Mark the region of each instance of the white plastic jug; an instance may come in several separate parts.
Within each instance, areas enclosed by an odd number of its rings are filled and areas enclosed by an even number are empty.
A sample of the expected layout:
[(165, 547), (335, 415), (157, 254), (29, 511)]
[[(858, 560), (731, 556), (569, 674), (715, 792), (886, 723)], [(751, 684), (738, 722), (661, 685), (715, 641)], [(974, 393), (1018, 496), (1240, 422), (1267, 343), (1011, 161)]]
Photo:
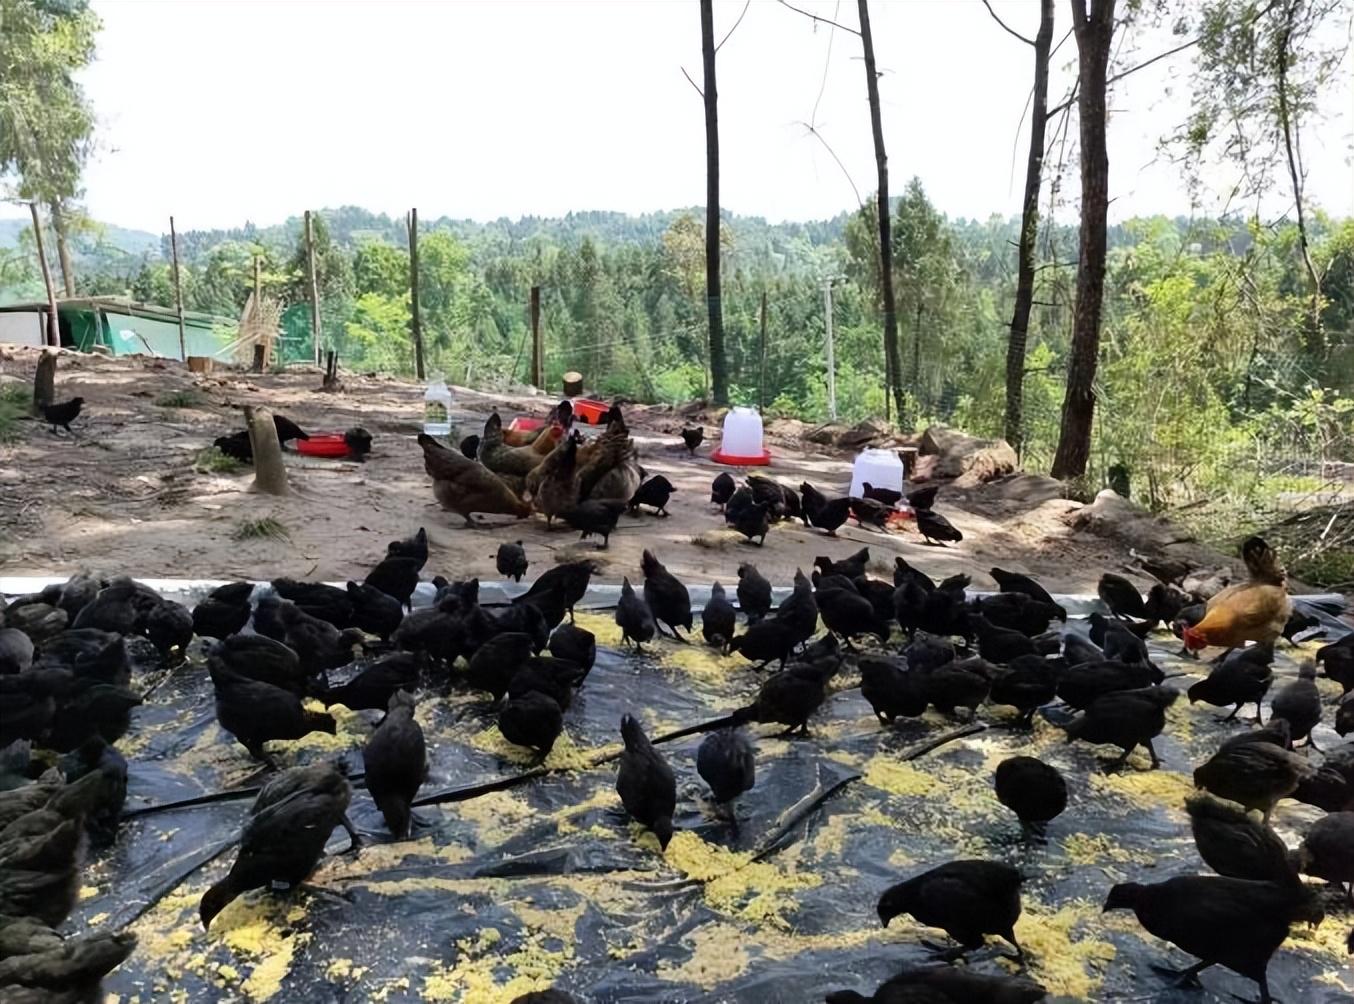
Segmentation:
[(424, 413), (423, 430), (425, 434), (432, 436), (449, 436), (451, 432), (450, 411), (452, 403), (452, 395), (447, 385), (440, 375), (435, 374), (432, 381), (428, 384), (424, 397)]
[(754, 408), (739, 406), (731, 409), (725, 416), (719, 453), (732, 458), (760, 458), (763, 454), (763, 420)]
[(862, 496), (864, 483), (868, 482), (873, 488), (885, 488), (901, 492), (903, 487), (904, 468), (901, 460), (895, 451), (886, 449), (866, 449), (860, 453), (854, 461), (850, 495), (857, 497)]

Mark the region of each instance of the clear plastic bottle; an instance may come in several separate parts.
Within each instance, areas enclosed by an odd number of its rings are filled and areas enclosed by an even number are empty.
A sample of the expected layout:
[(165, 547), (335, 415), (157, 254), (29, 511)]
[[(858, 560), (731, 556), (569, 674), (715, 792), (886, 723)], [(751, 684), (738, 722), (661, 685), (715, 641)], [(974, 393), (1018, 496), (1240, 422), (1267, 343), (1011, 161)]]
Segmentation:
[(448, 437), (451, 432), (450, 410), (452, 403), (452, 395), (441, 374), (434, 374), (425, 391), (424, 398), (424, 413), (423, 430), (426, 435)]

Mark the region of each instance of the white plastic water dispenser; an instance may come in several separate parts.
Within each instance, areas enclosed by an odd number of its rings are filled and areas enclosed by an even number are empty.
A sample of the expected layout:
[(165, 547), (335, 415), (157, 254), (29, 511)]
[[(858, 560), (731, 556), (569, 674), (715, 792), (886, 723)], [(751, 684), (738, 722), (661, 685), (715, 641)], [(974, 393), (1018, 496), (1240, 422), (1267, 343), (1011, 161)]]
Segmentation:
[(743, 462), (751, 462), (764, 456), (763, 435), (763, 423), (760, 415), (754, 408), (739, 406), (732, 408), (724, 418), (722, 436), (718, 452), (729, 462), (736, 462), (741, 458)]
[(854, 461), (850, 495), (860, 497), (863, 493), (863, 485), (868, 482), (873, 488), (885, 488), (900, 492), (903, 488), (904, 472), (903, 464), (896, 451), (885, 449), (866, 449), (860, 453)]

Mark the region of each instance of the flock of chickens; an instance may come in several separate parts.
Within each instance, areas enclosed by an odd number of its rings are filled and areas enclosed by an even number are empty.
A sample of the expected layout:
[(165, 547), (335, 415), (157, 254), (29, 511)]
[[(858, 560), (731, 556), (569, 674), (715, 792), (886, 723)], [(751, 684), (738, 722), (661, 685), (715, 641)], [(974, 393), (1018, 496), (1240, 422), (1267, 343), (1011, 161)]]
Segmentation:
[[(868, 547), (844, 558), (819, 557), (779, 604), (755, 564), (739, 564), (733, 599), (717, 581), (698, 618), (703, 641), (767, 669), (749, 703), (720, 719), (650, 739), (635, 716), (623, 716), (616, 788), (625, 810), (667, 847), (677, 806), (676, 775), (658, 747), (681, 736), (704, 733), (695, 766), (733, 826), (735, 800), (756, 784), (757, 747), (745, 724), (774, 724), (802, 734), (831, 691), (858, 685), (883, 726), (928, 710), (970, 719), (987, 703), (1017, 708), (1019, 729), (1041, 713), (1075, 740), (1120, 748), (1115, 770), (1141, 745), (1152, 759), (1176, 693), (1152, 661), (1143, 638), (1158, 625), (1170, 625), (1188, 650), (1224, 648), (1187, 698), (1234, 710), (1256, 703), (1255, 726), (1230, 737), (1193, 774), (1198, 790), (1186, 806), (1201, 859), (1218, 874), (1112, 886), (1103, 907), (1132, 910), (1143, 928), (1200, 960), (1180, 980), (1219, 964), (1254, 980), (1268, 1002), (1267, 965), (1295, 922), (1320, 922), (1326, 907), (1302, 874), (1328, 880), (1354, 906), (1354, 741), (1312, 756), (1312, 732), (1328, 712), (1314, 681), (1318, 666), (1344, 690), (1333, 724), (1342, 737), (1354, 730), (1354, 634), (1331, 643), (1272, 696), (1274, 645), (1308, 625), (1289, 601), (1283, 569), (1263, 539), (1242, 546), (1248, 579), (1198, 594), (1163, 581), (1144, 596), (1126, 579), (1106, 574), (1098, 591), (1111, 614), (1092, 614), (1089, 640), (1063, 627), (1068, 615), (1033, 577), (993, 568), (1000, 593), (972, 596), (964, 574), (937, 582), (898, 556), (890, 582), (871, 577)], [(432, 578), (432, 605), (412, 605), (429, 557), (426, 531), (395, 542), (362, 581), (339, 586), (285, 579), (223, 584), (189, 609), (130, 579), (76, 578), (1, 606), (0, 610), (0, 1002), (97, 1000), (100, 980), (135, 948), (127, 932), (56, 933), (76, 901), (83, 844), (115, 841), (127, 786), (127, 763), (115, 748), (147, 694), (130, 689), (133, 674), (183, 664), (195, 636), (208, 640), (206, 661), (220, 727), (272, 772), (251, 807), (231, 869), (200, 900), (202, 925), (247, 890), (294, 888), (312, 872), (336, 826), (361, 839), (346, 817), (354, 787), (339, 767), (324, 763), (279, 770), (267, 745), (336, 730), (336, 719), (313, 703), (383, 713), (364, 744), (362, 784), (398, 841), (420, 824), (411, 811), (427, 773), (427, 748), (415, 711), (433, 681), (487, 693), (504, 739), (546, 756), (564, 731), (568, 709), (596, 661), (596, 639), (572, 620), (596, 567), (587, 559), (556, 564), (507, 604), (481, 602), (478, 582)], [(539, 512), (606, 540), (621, 511), (642, 504), (662, 512), (673, 488), (647, 481), (618, 408), (595, 441), (582, 443), (564, 407), (533, 441), (511, 445), (496, 413), (459, 453), (419, 437), (439, 502), (459, 514)], [(950, 936), (933, 965), (906, 969), (867, 998), (851, 990), (828, 994), (828, 1002), (1011, 1004), (1042, 999), (1046, 990), (1031, 980), (948, 965), (997, 936), (1024, 958), (1015, 934), (1025, 876), (1003, 861), (944, 861), (889, 888), (877, 903), (882, 924), (905, 914)], [(867, 487), (863, 497), (828, 498), (805, 483), (798, 493), (770, 479), (718, 477), (711, 492), (730, 522), (751, 540), (774, 518), (799, 518), (831, 535), (851, 516), (883, 526), (901, 497)], [(689, 591), (652, 551), (644, 551), (635, 588), (627, 576), (613, 617), (633, 647), (698, 629)], [(994, 789), (1034, 842), (1068, 804), (1068, 780), (1032, 756), (1013, 756), (995, 768)], [(1272, 808), (1282, 798), (1299, 799), (1325, 812), (1291, 851), (1267, 824)], [(950, 540), (932, 490), (906, 496), (927, 539)], [(520, 542), (499, 548), (498, 570), (520, 580), (528, 565)], [(553, 989), (518, 998), (524, 1004), (575, 1000)], [(331, 685), (330, 674), (356, 664), (344, 684)], [(1272, 716), (1262, 723), (1259, 706), (1268, 695)]]
[[(588, 441), (573, 427), (573, 409), (567, 399), (554, 407), (541, 427), (528, 431), (505, 430), (497, 411), (487, 419), (482, 434), (466, 437), (455, 451), (428, 435), (418, 436), (437, 502), (473, 525), (473, 514), (502, 514), (521, 518), (536, 512), (545, 515), (548, 527), (556, 518), (580, 532), (582, 540), (596, 535), (605, 550), (621, 514), (647, 505), (662, 517), (675, 488), (664, 475), (646, 476), (620, 407), (614, 404), (602, 418), (604, 432)], [(903, 497), (901, 492), (865, 484), (861, 495), (829, 498), (805, 481), (798, 492), (769, 478), (749, 475), (741, 488), (727, 472), (715, 479), (710, 500), (720, 505), (727, 524), (760, 546), (774, 521), (797, 518), (832, 535), (852, 516), (861, 525), (886, 530)], [(963, 534), (933, 508), (935, 486), (910, 492), (906, 498), (919, 532), (928, 543), (961, 542)], [(683, 443), (692, 455), (703, 439), (702, 428), (682, 429)]]

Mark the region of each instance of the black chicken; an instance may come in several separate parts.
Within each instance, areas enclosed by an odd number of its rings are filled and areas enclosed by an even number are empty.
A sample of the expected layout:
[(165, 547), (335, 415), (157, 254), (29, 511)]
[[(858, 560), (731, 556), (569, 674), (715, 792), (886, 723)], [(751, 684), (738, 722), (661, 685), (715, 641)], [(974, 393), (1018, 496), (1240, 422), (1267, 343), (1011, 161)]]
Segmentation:
[(862, 1004), (872, 1001), (876, 1004), (1034, 1004), (1047, 996), (1047, 989), (1028, 979), (973, 972), (966, 967), (940, 966), (908, 967), (884, 983), (868, 998), (855, 991), (848, 990), (829, 993), (825, 998), (826, 1004)]
[(743, 612), (749, 624), (759, 621), (769, 613), (772, 605), (772, 588), (769, 582), (752, 563), (740, 563), (737, 572), (739, 580), (736, 592), (739, 607)]
[(882, 724), (887, 724), (899, 717), (917, 717), (925, 711), (928, 701), (918, 686), (917, 677), (909, 670), (905, 660), (892, 656), (871, 654), (861, 656), (858, 661), (862, 695), (869, 703)]
[(1121, 766), (1138, 745), (1144, 745), (1150, 755), (1152, 769), (1161, 763), (1151, 741), (1165, 728), (1165, 712), (1179, 694), (1173, 690), (1154, 686), (1133, 690), (1117, 691), (1103, 695), (1090, 702), (1083, 713), (1064, 726), (1069, 742), (1080, 739), (1093, 743), (1117, 745), (1124, 751), (1109, 767)]
[(421, 564), (416, 557), (386, 557), (374, 567), (365, 578), (364, 583), (375, 588), (399, 601), (406, 608), (410, 607), (412, 595), (418, 584)]
[(77, 396), (67, 401), (42, 405), (42, 412), (44, 419), (51, 427), (51, 431), (55, 433), (57, 426), (61, 426), (68, 433), (72, 432), (70, 426), (80, 415), (84, 402), (83, 398)]
[(499, 545), (495, 557), (496, 570), (501, 575), (519, 582), (526, 573), (529, 565), (525, 552), (522, 540), (514, 542), (505, 542)]
[(1142, 595), (1134, 584), (1124, 577), (1111, 573), (1103, 573), (1098, 583), (1097, 594), (1115, 616), (1121, 618), (1128, 617), (1143, 619), (1149, 617)]
[(676, 629), (683, 626), (689, 633), (693, 624), (689, 592), (685, 585), (671, 573), (665, 567), (649, 549), (642, 552), (641, 569), (644, 576), (643, 595), (654, 617), (656, 627), (661, 635), (663, 625), (667, 625), (669, 631), (674, 639), (683, 640)]
[(398, 629), (404, 618), (404, 607), (400, 600), (373, 585), (349, 581), (345, 584), (352, 604), (352, 625), (364, 632), (375, 635), (385, 641)]
[(1286, 882), (1295, 880), (1287, 847), (1270, 827), (1252, 818), (1244, 808), (1233, 802), (1217, 798), (1205, 791), (1187, 797), (1186, 806), (1196, 847), (1202, 860), (1219, 875), (1243, 879)]
[(710, 502), (720, 507), (720, 511), (723, 512), (727, 503), (734, 493), (737, 487), (736, 483), (732, 476), (726, 472), (722, 472), (712, 480)]
[(326, 706), (340, 704), (352, 710), (382, 710), (388, 707), (393, 696), (400, 691), (415, 691), (420, 683), (422, 672), (422, 658), (417, 655), (400, 651), (384, 656), (341, 685), (325, 689), (320, 696)]
[(705, 738), (698, 748), (696, 761), (697, 771), (710, 787), (716, 804), (727, 808), (732, 816), (732, 802), (741, 794), (751, 789), (755, 782), (755, 755), (751, 742), (740, 729), (726, 728), (712, 733)]
[(1313, 663), (1307, 662), (1300, 667), (1298, 678), (1281, 688), (1271, 699), (1272, 715), (1286, 720), (1290, 726), (1292, 739), (1296, 742), (1305, 738), (1307, 744), (1316, 749), (1311, 730), (1322, 720), (1323, 702), (1315, 681), (1316, 669)]
[(465, 677), (471, 687), (489, 692), (497, 703), (506, 693), (513, 677), (534, 653), (535, 647), (532, 638), (527, 633), (510, 631), (497, 634), (481, 644), (470, 658), (467, 667)]
[(287, 771), (268, 783), (258, 795), (241, 835), (239, 851), (229, 873), (207, 890), (200, 903), (200, 916), (205, 929), (226, 905), (242, 893), (255, 888), (299, 885), (314, 869), (335, 826), (346, 823), (345, 813), (350, 800), (350, 786), (338, 769), (326, 764)]
[(580, 541), (591, 536), (598, 536), (603, 540), (598, 549), (607, 549), (610, 535), (615, 529), (620, 515), (627, 507), (627, 502), (616, 500), (586, 499), (576, 506), (559, 512), (558, 517), (575, 530), (580, 530)]
[(499, 714), (498, 727), (505, 739), (513, 744), (536, 749), (543, 757), (549, 754), (563, 729), (563, 716), (561, 707), (555, 698), (536, 690), (530, 690), (517, 696), (510, 697)]
[(1132, 909), (1142, 927), (1201, 961), (1176, 976), (1180, 985), (1196, 985), (1199, 972), (1218, 963), (1258, 983), (1263, 1004), (1272, 1002), (1267, 983), (1268, 960), (1287, 937), (1291, 923), (1300, 920), (1319, 921), (1322, 913), (1302, 888), (1288, 883), (1260, 882), (1227, 877), (1184, 876), (1153, 884), (1121, 883), (1112, 887), (1103, 910)]
[(676, 783), (672, 769), (653, 746), (636, 719), (628, 714), (622, 718), (621, 731), (625, 747), (620, 759), (616, 783), (616, 789), (627, 812), (638, 822), (653, 832), (665, 850), (673, 834), (672, 818), (676, 807)]
[(1196, 768), (1193, 775), (1194, 783), (1218, 796), (1262, 812), (1266, 823), (1277, 800), (1294, 793), (1300, 782), (1316, 774), (1316, 769), (1301, 756), (1269, 742), (1249, 741), (1221, 747), (1208, 761)]
[[(886, 928), (893, 917), (908, 913), (925, 926), (941, 928), (960, 945), (942, 952), (941, 958), (952, 961), (982, 946), (986, 934), (1000, 935), (1017, 949), (1016, 960), (1023, 960), (1024, 954), (1015, 936), (1014, 926), (1021, 913), (1020, 887), (1024, 879), (1018, 870), (1005, 863), (981, 860), (955, 860), (888, 888), (880, 898), (877, 913)], [(928, 948), (940, 948), (924, 941)]]
[(688, 450), (689, 455), (694, 456), (695, 450), (700, 446), (703, 441), (704, 432), (703, 427), (699, 427), (691, 428), (683, 428), (681, 431), (681, 436), (686, 449)]
[(1066, 782), (1057, 769), (1036, 758), (1028, 756), (1015, 756), (1003, 760), (996, 768), (994, 782), (998, 800), (1018, 816), (1025, 836), (1036, 835), (1042, 837), (1048, 822), (1060, 815), (1067, 806), (1068, 794)]
[(425, 528), (420, 528), (412, 537), (401, 540), (390, 542), (387, 546), (386, 557), (401, 557), (414, 559), (417, 563), (420, 571), (425, 566), (429, 556), (428, 536)]
[(1202, 701), (1214, 706), (1236, 705), (1222, 721), (1229, 721), (1236, 717), (1244, 704), (1254, 702), (1256, 706), (1255, 722), (1260, 725), (1262, 711), (1261, 704), (1272, 683), (1273, 677), (1271, 666), (1273, 655), (1273, 643), (1229, 651), (1220, 663), (1213, 667), (1206, 678), (1192, 685), (1187, 692), (1190, 702)]
[(658, 516), (667, 517), (666, 505), (677, 488), (663, 475), (656, 475), (641, 483), (627, 504), (632, 515), (638, 512), (639, 506), (644, 505), (654, 508)]
[(592, 561), (587, 558), (555, 565), (539, 575), (525, 594), (513, 602), (530, 602), (532, 598), (551, 591), (558, 592), (565, 608), (568, 611), (572, 622), (575, 604), (582, 599), (586, 592), (592, 575), (596, 569)]
[(241, 676), (222, 666), (208, 666), (215, 689), (215, 707), (218, 721), (222, 729), (230, 733), (257, 759), (276, 769), (276, 764), (263, 748), (266, 741), (298, 739), (315, 731), (336, 734), (336, 721), (327, 713), (307, 711), (294, 693), (269, 684)]
[(707, 643), (722, 648), (733, 638), (737, 622), (736, 610), (728, 600), (723, 585), (716, 581), (712, 586), (710, 597), (703, 609), (702, 616), (702, 635)]
[(622, 592), (618, 601), (614, 617), (615, 621), (622, 630), (622, 642), (633, 643), (637, 652), (642, 650), (642, 644), (652, 640), (657, 629), (654, 616), (647, 602), (635, 593), (628, 577), (623, 579)]
[(931, 509), (922, 509), (915, 512), (917, 528), (927, 544), (944, 547), (946, 542), (961, 542), (964, 536), (947, 518)]
[(389, 697), (387, 713), (368, 739), (363, 750), (365, 784), (395, 839), (408, 838), (411, 818), (411, 804), (427, 774), (427, 764), (425, 738), (421, 727), (415, 718), (415, 698), (409, 693), (401, 689)]

